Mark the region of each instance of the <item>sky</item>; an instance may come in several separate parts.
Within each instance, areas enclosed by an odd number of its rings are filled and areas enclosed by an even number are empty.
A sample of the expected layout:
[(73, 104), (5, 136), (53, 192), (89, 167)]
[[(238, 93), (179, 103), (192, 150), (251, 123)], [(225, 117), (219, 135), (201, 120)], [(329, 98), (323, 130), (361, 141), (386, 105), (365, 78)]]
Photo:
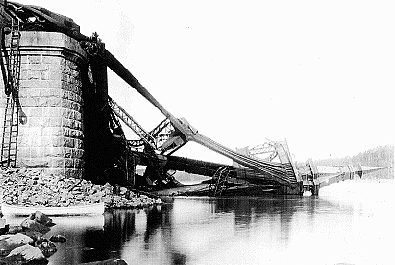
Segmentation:
[[(266, 139), (287, 141), (295, 161), (304, 162), (309, 158), (318, 159), (351, 156), (375, 147), (394, 143), (395, 131), (393, 117), (395, 78), (395, 37), (393, 28), (395, 24), (394, 5), (392, 1), (214, 1), (130, 1), (98, 1), (88, 0), (80, 1), (18, 0), (19, 3), (37, 5), (72, 18), (81, 28), (81, 32), (86, 35), (97, 32), (109, 51), (113, 53), (158, 100), (170, 112), (177, 117), (183, 117), (202, 134), (232, 149), (248, 146), (252, 147), (264, 143)], [(161, 113), (124, 82), (109, 70), (109, 94), (148, 131), (164, 119)], [(195, 143), (189, 143), (174, 154), (208, 161), (228, 163), (229, 160)]]

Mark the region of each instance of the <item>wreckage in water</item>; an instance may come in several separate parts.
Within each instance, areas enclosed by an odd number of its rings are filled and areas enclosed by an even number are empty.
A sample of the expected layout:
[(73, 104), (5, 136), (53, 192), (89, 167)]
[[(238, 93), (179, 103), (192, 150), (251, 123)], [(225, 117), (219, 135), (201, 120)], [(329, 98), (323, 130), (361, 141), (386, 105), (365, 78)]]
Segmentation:
[[(270, 153), (269, 157), (261, 160), (247, 152), (237, 152), (218, 143), (200, 133), (183, 118), (179, 119), (162, 106), (159, 102), (113, 54), (106, 49), (96, 33), (89, 37), (80, 33), (79, 26), (71, 19), (40, 7), (24, 5), (8, 1), (1, 1), (1, 55), (0, 62), (5, 94), (3, 110), (4, 117), (1, 153), (2, 166), (15, 166), (32, 163), (33, 167), (41, 167), (46, 170), (58, 166), (62, 166), (61, 174), (78, 173), (95, 182), (111, 182), (129, 186), (161, 195), (208, 195), (217, 196), (226, 195), (271, 193), (280, 194), (301, 194), (306, 190), (311, 190), (313, 194), (317, 194), (320, 187), (342, 179), (351, 179), (356, 175), (362, 176), (363, 172), (379, 169), (355, 166), (329, 168), (315, 166), (311, 161), (299, 168), (293, 163), (286, 142), (271, 142), (261, 147)], [(165, 119), (156, 127), (150, 131), (145, 130), (138, 122), (108, 95), (107, 68), (109, 68), (159, 110)], [(174, 152), (183, 147), (190, 140), (233, 160), (235, 165), (224, 165), (174, 156)], [(184, 186), (168, 173), (175, 170), (208, 176), (212, 179), (197, 186)], [(56, 113), (61, 121), (50, 119), (48, 123), (54, 127), (53, 135), (47, 135), (48, 130), (42, 130), (46, 125), (41, 116), (35, 116), (38, 112), (35, 108), (40, 109), (41, 114), (52, 112), (57, 106), (62, 108)], [(24, 88), (41, 88), (40, 93), (27, 93), (22, 96), (26, 99), (34, 94), (37, 99), (24, 102), (37, 102), (37, 106), (25, 106), (20, 98)], [(28, 138), (24, 135), (18, 135), (20, 126), (35, 126), (32, 130), (40, 140)], [(139, 139), (129, 141), (124, 135), (120, 121), (133, 130)], [(49, 67), (43, 64), (53, 62), (62, 57), (61, 66), (56, 73), (61, 72), (64, 76), (59, 75), (58, 80), (51, 80), (54, 75), (50, 71), (60, 65), (55, 62)], [(55, 90), (50, 101), (41, 102), (39, 96), (48, 94), (47, 90)], [(29, 141), (35, 144), (45, 142), (45, 146), (38, 152), (35, 145), (25, 146)], [(136, 174), (136, 165), (147, 166), (143, 175)], [(36, 157), (32, 158), (33, 154), (39, 154), (52, 160), (43, 162)], [(57, 45), (70, 45), (66, 47), (51, 47), (53, 39), (66, 41), (55, 41)], [(62, 81), (58, 91), (50, 86), (58, 84), (51, 81)], [(53, 136), (55, 140), (48, 144), (46, 140)], [(32, 120), (40, 120), (33, 124)]]
[[(273, 194), (302, 194), (307, 191), (314, 195), (318, 195), (319, 189), (334, 183), (347, 180), (351, 180), (357, 177), (361, 178), (365, 174), (382, 169), (382, 167), (366, 167), (359, 164), (343, 166), (317, 166), (310, 158), (306, 163), (302, 165), (294, 163), (291, 158), (286, 141), (269, 141), (266, 143), (250, 149), (248, 147), (236, 150), (241, 154), (256, 160), (267, 162), (285, 170), (288, 177), (296, 179), (295, 183), (284, 184), (272, 179), (267, 173), (235, 163), (231, 166), (172, 156), (167, 161), (169, 168), (185, 171), (190, 173), (211, 176), (211, 179), (202, 183), (194, 185), (189, 185), (157, 191), (156, 194), (166, 196), (188, 196), (195, 195), (218, 196), (256, 195)], [(264, 160), (256, 156), (258, 154), (267, 154)]]

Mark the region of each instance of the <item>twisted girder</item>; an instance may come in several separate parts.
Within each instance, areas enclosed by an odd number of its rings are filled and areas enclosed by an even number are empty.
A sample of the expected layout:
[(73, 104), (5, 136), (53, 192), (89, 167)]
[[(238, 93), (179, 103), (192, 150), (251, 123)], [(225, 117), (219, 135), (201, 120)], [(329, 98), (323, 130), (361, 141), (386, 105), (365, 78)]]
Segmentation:
[(220, 197), (224, 191), (228, 188), (227, 184), (228, 178), (230, 174), (230, 167), (224, 166), (222, 166), (217, 169), (212, 178), (212, 181), (209, 186), (209, 195), (213, 197)]
[[(163, 131), (170, 126), (172, 130), (174, 130), (174, 126), (173, 128), (169, 120), (170, 119), (165, 118), (159, 125), (152, 130), (151, 129), (150, 133), (153, 137), (157, 137), (161, 134), (163, 134)], [(165, 133), (166, 135), (166, 132)]]
[(295, 176), (289, 176), (287, 170), (287, 166), (279, 163), (261, 161), (238, 153), (218, 143), (203, 135), (199, 134), (196, 134), (190, 139), (210, 149), (227, 157), (230, 158), (237, 163), (248, 168), (254, 169), (263, 173), (274, 180), (282, 184), (296, 183), (296, 179)]
[(156, 147), (155, 142), (155, 138), (148, 133), (135, 121), (131, 115), (130, 115), (120, 106), (119, 106), (110, 96), (108, 101), (110, 106), (114, 112), (117, 117), (119, 118), (130, 128), (140, 137), (142, 141), (151, 146), (154, 150), (158, 148)]
[(163, 154), (169, 155), (173, 153), (184, 145), (186, 142), (179, 134), (168, 118), (166, 118), (155, 128), (149, 133), (156, 139), (156, 144), (158, 148), (162, 155)]
[(116, 116), (120, 119), (141, 138), (138, 140), (128, 140), (128, 146), (134, 149), (142, 149), (147, 144), (154, 150), (158, 151), (162, 154), (170, 155), (181, 147), (186, 143), (177, 133), (175, 129), (167, 118), (160, 123), (157, 127), (153, 129), (150, 133), (146, 132), (138, 122), (110, 97), (109, 98), (108, 103), (111, 108)]
[[(270, 140), (266, 140), (268, 141), (264, 143), (256, 146), (252, 148), (248, 149), (248, 155), (259, 160), (273, 161), (277, 156), (278, 155), (276, 147), (274, 142)], [(261, 155), (263, 154), (267, 156), (268, 157), (264, 159), (260, 159), (257, 155)]]

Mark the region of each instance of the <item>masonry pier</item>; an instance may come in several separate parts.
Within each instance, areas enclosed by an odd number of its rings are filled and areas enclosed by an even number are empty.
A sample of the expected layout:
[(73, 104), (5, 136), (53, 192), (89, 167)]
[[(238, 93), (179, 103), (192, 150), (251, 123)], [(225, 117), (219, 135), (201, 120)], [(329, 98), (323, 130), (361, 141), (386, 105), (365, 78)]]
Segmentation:
[[(84, 160), (83, 104), (82, 91), (83, 85), (81, 72), (84, 67), (86, 68), (87, 60), (86, 52), (82, 49), (77, 41), (61, 33), (55, 32), (29, 31), (22, 31), (19, 44), (20, 58), (20, 70), (19, 91), (18, 95), (20, 104), (19, 116), (26, 115), (26, 122), (18, 126), (16, 166), (40, 168), (49, 173), (60, 174), (66, 176), (82, 176), (84, 169)], [(2, 106), (0, 110), (0, 117), (4, 117), (7, 97), (2, 91), (0, 95)], [(6, 160), (8, 153), (3, 149), (2, 161)], [(1, 122), (1, 130), (4, 131), (5, 124)], [(0, 88), (4, 92), (4, 86), (1, 82)]]

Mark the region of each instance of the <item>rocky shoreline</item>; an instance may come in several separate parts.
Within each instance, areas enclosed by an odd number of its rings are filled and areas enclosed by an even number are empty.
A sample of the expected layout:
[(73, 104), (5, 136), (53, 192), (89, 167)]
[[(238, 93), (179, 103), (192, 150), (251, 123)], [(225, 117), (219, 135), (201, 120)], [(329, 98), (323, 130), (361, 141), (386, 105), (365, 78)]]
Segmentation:
[(100, 202), (104, 202), (106, 208), (112, 209), (115, 208), (143, 208), (162, 203), (161, 199), (147, 196), (138, 192), (134, 192), (125, 187), (113, 186), (109, 184), (101, 185), (97, 185), (87, 180), (74, 178), (66, 178), (42, 173), (41, 170), (26, 168), (10, 168), (6, 169), (0, 169), (0, 201), (8, 204), (26, 206), (37, 206), (52, 207), (85, 205)]
[(44, 264), (48, 263), (47, 258), (57, 251), (57, 248), (54, 242), (65, 242), (65, 238), (61, 236), (54, 237), (49, 240), (43, 237), (51, 228), (54, 224), (50, 218), (39, 212), (35, 212), (22, 221), (20, 225), (12, 226), (6, 224), (6, 220), (2, 218), (0, 219), (1, 223), (0, 240), (0, 264), (31, 264), (34, 260), (36, 264)]
[[(45, 237), (45, 234), (49, 232), (54, 225), (51, 218), (40, 212), (37, 211), (32, 213), (19, 224), (21, 225), (8, 225), (6, 219), (0, 217), (0, 265), (13, 265), (30, 264), (43, 265), (49, 262), (48, 258), (54, 254), (61, 245), (68, 240), (63, 235), (52, 235), (49, 239)], [(108, 260), (99, 261), (88, 263), (81, 263), (81, 265), (113, 265), (117, 264), (122, 265), (128, 265), (124, 260), (116, 259), (110, 259)]]
[[(97, 185), (87, 180), (74, 178), (67, 178), (43, 173), (40, 169), (22, 168), (8, 168), (6, 169), (0, 169), (0, 201), (12, 205), (42, 207), (63, 207), (85, 205), (101, 202), (105, 204), (106, 209), (127, 208), (143, 208), (155, 205), (162, 204), (162, 200), (158, 197), (154, 197), (123, 187), (108, 184), (102, 185)], [(48, 264), (47, 258), (51, 256), (56, 250), (57, 244), (65, 241), (67, 239), (59, 235), (55, 238), (46, 239), (42, 236), (49, 231), (51, 226), (55, 225), (50, 218), (40, 212), (33, 213), (18, 226), (11, 227), (6, 223), (6, 219), (0, 217), (0, 265), (5, 264)], [(90, 265), (109, 264), (126, 264), (125, 260), (111, 259), (109, 260), (86, 263)]]

